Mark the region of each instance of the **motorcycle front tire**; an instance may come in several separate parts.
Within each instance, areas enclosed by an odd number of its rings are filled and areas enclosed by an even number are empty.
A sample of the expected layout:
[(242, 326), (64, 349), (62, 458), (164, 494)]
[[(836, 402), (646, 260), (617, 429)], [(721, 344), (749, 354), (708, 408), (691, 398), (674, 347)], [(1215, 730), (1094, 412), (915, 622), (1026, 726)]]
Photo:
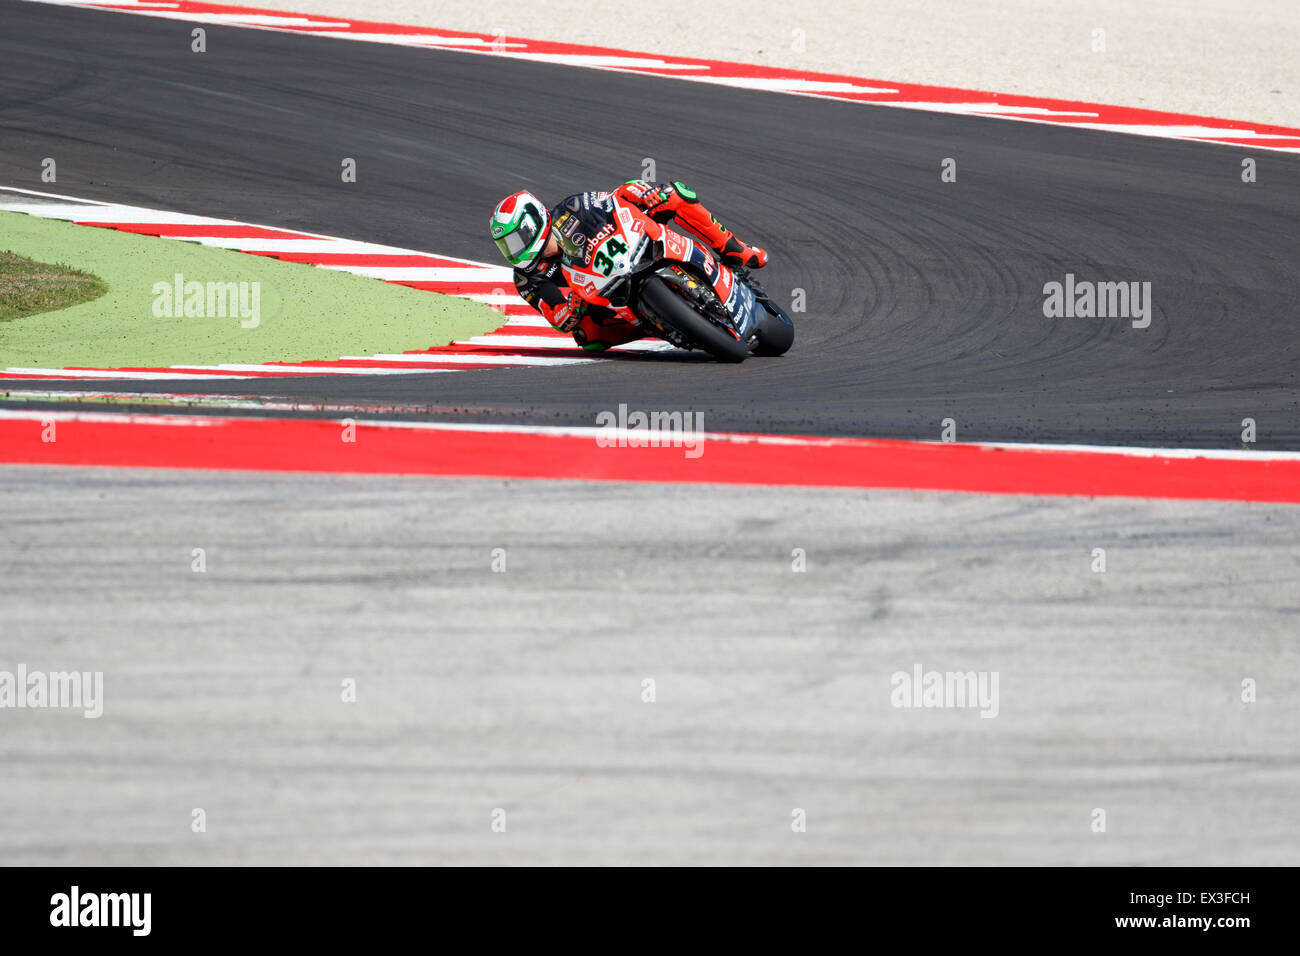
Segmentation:
[(640, 292), (641, 298), (656, 315), (683, 334), (689, 341), (721, 362), (736, 363), (743, 361), (750, 353), (746, 345), (729, 332), (713, 324), (695, 310), (680, 293), (670, 288), (663, 279), (655, 277), (646, 281)]

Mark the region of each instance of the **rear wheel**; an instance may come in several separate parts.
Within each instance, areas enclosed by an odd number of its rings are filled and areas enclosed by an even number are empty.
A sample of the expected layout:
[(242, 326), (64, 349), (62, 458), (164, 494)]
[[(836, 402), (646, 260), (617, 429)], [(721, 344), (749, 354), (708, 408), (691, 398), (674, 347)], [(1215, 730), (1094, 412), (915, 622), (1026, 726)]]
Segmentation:
[(713, 324), (695, 310), (683, 297), (660, 278), (656, 277), (648, 280), (641, 288), (640, 297), (656, 315), (683, 334), (688, 340), (721, 362), (741, 362), (750, 355), (747, 346), (729, 332)]
[(794, 339), (794, 329), (792, 321), (782, 313), (764, 310), (764, 317), (759, 321), (755, 343), (752, 349), (753, 354), (761, 356), (778, 356), (784, 354), (792, 346)]

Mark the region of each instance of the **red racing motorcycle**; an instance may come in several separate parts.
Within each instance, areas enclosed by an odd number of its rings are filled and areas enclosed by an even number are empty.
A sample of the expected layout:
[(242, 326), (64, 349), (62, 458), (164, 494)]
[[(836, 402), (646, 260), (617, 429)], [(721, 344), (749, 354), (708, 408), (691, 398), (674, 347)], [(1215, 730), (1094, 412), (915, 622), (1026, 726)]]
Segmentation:
[(654, 222), (639, 209), (612, 196), (609, 212), (602, 212), (605, 222), (580, 248), (566, 244), (562, 267), (569, 285), (588, 301), (613, 310), (619, 318), (680, 348), (703, 350), (723, 362), (740, 362), (751, 355), (780, 356), (794, 344), (793, 321), (771, 299), (745, 269), (730, 269), (705, 245)]

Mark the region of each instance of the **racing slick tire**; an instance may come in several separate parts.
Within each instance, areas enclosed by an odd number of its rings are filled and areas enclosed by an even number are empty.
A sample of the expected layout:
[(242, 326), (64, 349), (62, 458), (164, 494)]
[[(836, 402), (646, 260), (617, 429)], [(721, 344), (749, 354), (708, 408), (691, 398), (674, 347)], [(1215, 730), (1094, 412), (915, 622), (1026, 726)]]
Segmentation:
[(721, 362), (736, 363), (743, 361), (751, 353), (746, 345), (732, 334), (710, 322), (696, 311), (678, 292), (672, 289), (662, 279), (655, 277), (645, 282), (640, 293), (640, 298), (654, 314), (681, 333), (688, 340)]

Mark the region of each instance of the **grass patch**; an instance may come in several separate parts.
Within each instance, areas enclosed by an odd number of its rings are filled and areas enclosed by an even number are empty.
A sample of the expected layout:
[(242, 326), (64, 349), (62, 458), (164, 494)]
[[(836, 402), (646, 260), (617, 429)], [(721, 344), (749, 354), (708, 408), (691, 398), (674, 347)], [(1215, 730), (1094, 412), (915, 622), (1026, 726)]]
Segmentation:
[(0, 322), (65, 308), (98, 298), (108, 292), (108, 286), (97, 276), (64, 264), (54, 265), (35, 261), (11, 251), (0, 250)]
[[(19, 256), (39, 262), (68, 262), (102, 279), (108, 291), (90, 300), (0, 323), (0, 370), (16, 367), (60, 368), (76, 366), (107, 368), (335, 360), (342, 356), (426, 349), (490, 331), (502, 325), (503, 317), (486, 304), (323, 268), (170, 239), (150, 237), (0, 210), (0, 243)], [(156, 288), (172, 285), (178, 273), (186, 284), (257, 287), (258, 319), (245, 325), (238, 314), (159, 309)]]

